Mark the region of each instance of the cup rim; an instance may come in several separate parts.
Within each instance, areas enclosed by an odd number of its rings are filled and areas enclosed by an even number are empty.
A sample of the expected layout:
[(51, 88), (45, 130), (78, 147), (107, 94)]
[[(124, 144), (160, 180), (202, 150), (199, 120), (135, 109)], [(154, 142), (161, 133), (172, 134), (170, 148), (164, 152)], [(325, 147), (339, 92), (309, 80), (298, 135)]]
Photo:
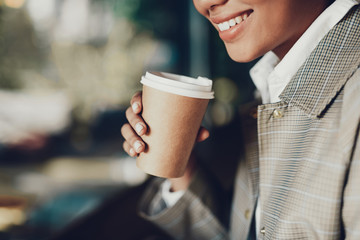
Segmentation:
[(170, 73), (160, 72), (146, 72), (145, 76), (142, 76), (141, 81), (142, 84), (159, 90), (175, 94), (194, 98), (209, 99), (214, 99), (214, 93), (212, 90), (212, 80), (203, 77), (193, 78), (181, 75), (174, 74)]
[(194, 78), (186, 76), (163, 72), (147, 72), (144, 76), (150, 80), (157, 81), (158, 81), (164, 84), (175, 86), (177, 86), (188, 89), (192, 90), (211, 91), (212, 84), (212, 80), (202, 77)]

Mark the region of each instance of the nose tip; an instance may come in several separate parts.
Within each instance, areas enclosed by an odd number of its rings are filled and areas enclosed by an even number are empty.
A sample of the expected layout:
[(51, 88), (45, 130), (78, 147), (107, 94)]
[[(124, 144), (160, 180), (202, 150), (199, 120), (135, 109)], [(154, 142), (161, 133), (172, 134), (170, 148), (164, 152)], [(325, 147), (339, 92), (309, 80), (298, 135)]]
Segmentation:
[(214, 11), (218, 6), (222, 5), (228, 1), (229, 0), (194, 0), (194, 3), (196, 8), (201, 14), (206, 15), (210, 12), (208, 11)]

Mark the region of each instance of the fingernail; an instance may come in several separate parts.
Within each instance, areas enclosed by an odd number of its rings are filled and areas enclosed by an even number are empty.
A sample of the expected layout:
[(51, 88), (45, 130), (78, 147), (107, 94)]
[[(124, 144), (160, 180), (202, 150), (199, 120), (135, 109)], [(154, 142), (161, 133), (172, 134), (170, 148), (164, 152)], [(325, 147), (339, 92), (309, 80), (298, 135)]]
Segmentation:
[(139, 153), (142, 146), (142, 143), (139, 141), (137, 141), (135, 142), (133, 148), (134, 146), (135, 151)]
[(141, 123), (137, 123), (135, 126), (135, 129), (138, 134), (140, 134), (144, 128), (144, 127)]
[(134, 112), (138, 112), (140, 108), (140, 107), (139, 103), (134, 103), (133, 105), (132, 103), (132, 108)]
[(131, 151), (129, 151), (131, 156), (135, 156), (136, 154), (136, 153), (132, 147), (130, 150)]

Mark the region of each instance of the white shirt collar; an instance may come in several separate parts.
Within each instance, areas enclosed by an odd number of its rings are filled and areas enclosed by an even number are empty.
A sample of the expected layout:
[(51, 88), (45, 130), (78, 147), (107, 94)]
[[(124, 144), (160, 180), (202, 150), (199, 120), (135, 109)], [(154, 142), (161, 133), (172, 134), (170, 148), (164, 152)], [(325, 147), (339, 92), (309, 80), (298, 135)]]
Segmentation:
[(280, 62), (278, 58), (274, 53), (270, 52), (266, 53), (250, 71), (250, 75), (262, 98), (263, 103), (272, 103), (280, 101), (279, 96), (294, 75), (300, 67), (322, 39), (346, 14), (354, 5), (359, 4), (356, 0), (336, 0), (333, 4), (323, 11), (298, 40)]

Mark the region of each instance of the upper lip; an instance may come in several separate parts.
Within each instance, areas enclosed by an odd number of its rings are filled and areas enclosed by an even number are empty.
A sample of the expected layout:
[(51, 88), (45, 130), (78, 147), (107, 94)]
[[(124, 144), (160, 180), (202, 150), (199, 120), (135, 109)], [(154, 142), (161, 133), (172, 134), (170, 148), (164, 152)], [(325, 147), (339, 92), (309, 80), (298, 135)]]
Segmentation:
[(243, 14), (247, 12), (248, 12), (252, 11), (249, 9), (244, 11), (234, 13), (226, 16), (211, 16), (209, 17), (210, 21), (216, 24), (219, 24), (234, 18)]

